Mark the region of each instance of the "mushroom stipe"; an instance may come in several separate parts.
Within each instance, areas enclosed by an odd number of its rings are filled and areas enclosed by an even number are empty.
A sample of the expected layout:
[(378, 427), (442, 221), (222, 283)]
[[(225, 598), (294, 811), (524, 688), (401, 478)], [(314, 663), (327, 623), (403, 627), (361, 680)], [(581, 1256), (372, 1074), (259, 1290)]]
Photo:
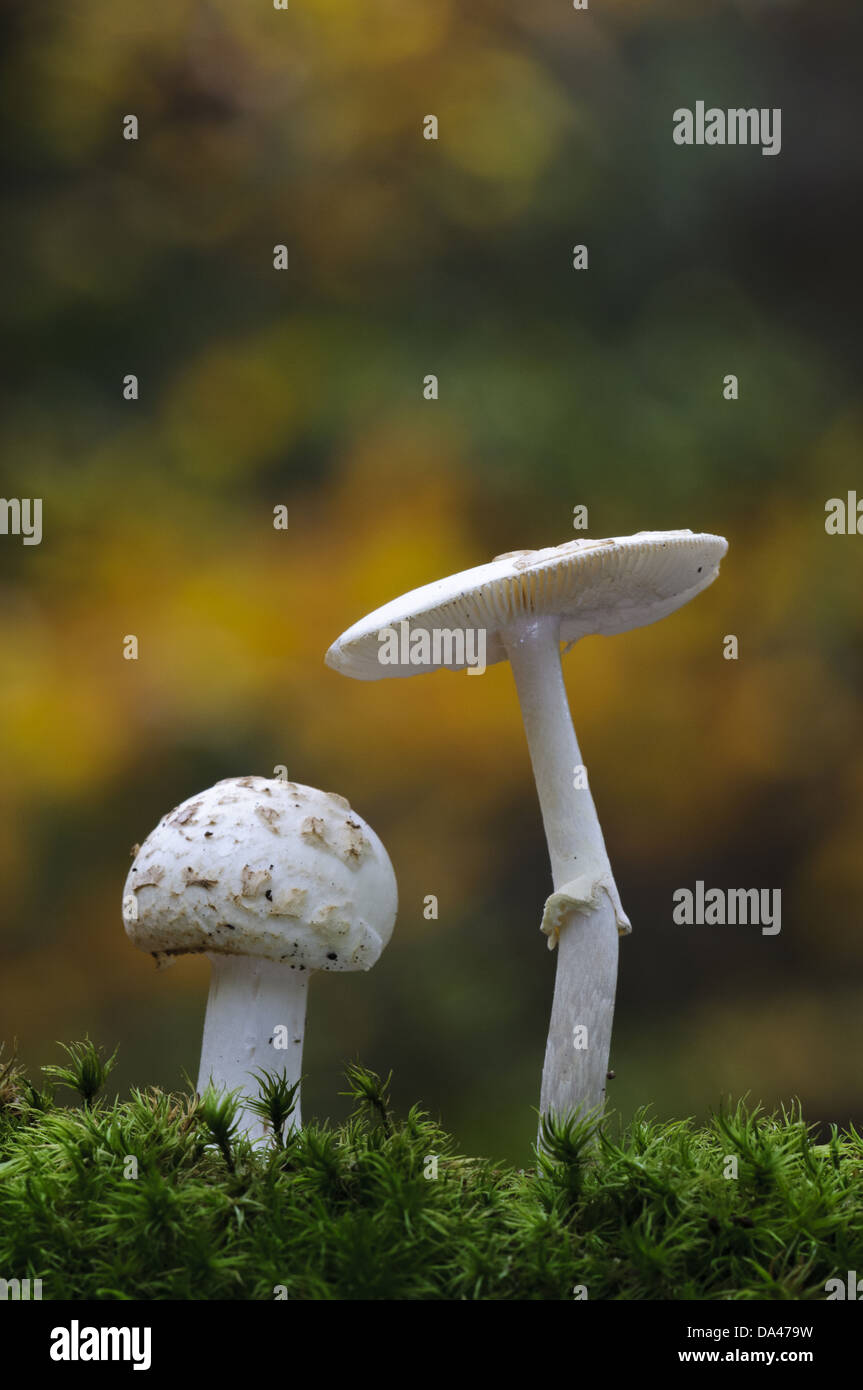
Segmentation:
[[(617, 972), (618, 938), (631, 930), (616, 887), (589, 786), (575, 784), (574, 771), (583, 765), (570, 714), (561, 667), (561, 642), (569, 649), (584, 635), (619, 633), (658, 621), (693, 598), (715, 580), (728, 543), (720, 536), (686, 531), (664, 531), (601, 539), (577, 539), (549, 549), (509, 552), (492, 562), (413, 590), (360, 620), (333, 643), (325, 658), (332, 668), (357, 679), (407, 678), (431, 669), (464, 669), (467, 631), (482, 634), (486, 665), (509, 659), (515, 680), (551, 859), (553, 891), (546, 902), (540, 926), (559, 956), (540, 1099), (541, 1113), (598, 1109), (604, 1103)], [(439, 655), (424, 664), (381, 658), (382, 636), (405, 622), (412, 631), (430, 636), (424, 649)]]
[[(224, 780), (165, 816), (139, 849), (126, 883), (123, 906), (126, 931), (133, 943), (165, 965), (181, 953), (209, 955), (211, 979), (197, 1089), (202, 1092), (209, 1083), (250, 1095), (256, 1071), (281, 1076), (288, 1086), (300, 1081), (308, 983), (311, 972), (369, 970), (391, 937), (396, 915), (397, 889), (391, 862), (380, 840), (343, 797), (296, 784), (257, 777)], [(242, 1130), (255, 1140), (266, 1137), (265, 1125), (247, 1106), (242, 1112)], [(292, 1121), (300, 1125), (299, 1100)]]

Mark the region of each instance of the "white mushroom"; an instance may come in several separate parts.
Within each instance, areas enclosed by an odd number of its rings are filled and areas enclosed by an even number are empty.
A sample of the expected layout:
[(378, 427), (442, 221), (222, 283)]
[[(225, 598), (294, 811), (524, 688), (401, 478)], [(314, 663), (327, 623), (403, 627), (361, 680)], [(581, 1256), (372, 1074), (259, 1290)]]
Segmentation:
[[(281, 1073), (290, 1084), (300, 1080), (308, 979), (311, 972), (369, 970), (390, 939), (396, 915), (397, 891), (392, 865), (380, 839), (342, 797), (297, 784), (253, 776), (222, 781), (165, 816), (139, 849), (124, 889), (123, 911), (126, 933), (137, 947), (152, 954), (160, 965), (183, 953), (206, 953), (212, 968), (198, 1083), (200, 1091), (210, 1082), (249, 1094), (256, 1090), (251, 1072)], [(243, 1110), (242, 1127), (253, 1139), (263, 1137), (264, 1127), (251, 1111)], [(300, 1125), (299, 1103), (292, 1121)]]
[[(604, 1099), (617, 971), (618, 935), (631, 931), (616, 888), (590, 789), (576, 773), (583, 763), (572, 725), (561, 668), (560, 642), (570, 645), (585, 635), (618, 633), (654, 622), (686, 603), (714, 580), (728, 543), (719, 536), (672, 530), (599, 540), (580, 539), (549, 549), (515, 552), (406, 594), (367, 616), (339, 637), (327, 654), (327, 664), (349, 676), (366, 680), (413, 675), (442, 666), (457, 670), (466, 665), (451, 634), (484, 633), (486, 665), (509, 659), (516, 682), (551, 861), (554, 892), (547, 901), (541, 925), (552, 947), (559, 941), (555, 990), (541, 1090), (541, 1112), (597, 1107)], [(423, 646), (433, 659), (420, 666), (410, 659), (394, 661), (391, 648), (382, 663), (380, 635), (401, 627), (429, 635)]]

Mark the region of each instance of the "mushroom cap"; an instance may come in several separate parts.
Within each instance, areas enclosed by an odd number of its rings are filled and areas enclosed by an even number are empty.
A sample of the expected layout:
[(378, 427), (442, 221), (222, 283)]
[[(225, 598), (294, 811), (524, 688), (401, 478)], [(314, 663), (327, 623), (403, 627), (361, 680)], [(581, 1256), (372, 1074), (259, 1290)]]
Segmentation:
[[(461, 669), (468, 663), (462, 659), (430, 660), (419, 664), (382, 663), (379, 633), (407, 621), (411, 632), (456, 633), (470, 629), (486, 631), (486, 666), (508, 659), (500, 632), (523, 619), (544, 615), (561, 617), (561, 640), (570, 643), (590, 634), (614, 634), (647, 625), (675, 611), (714, 581), (728, 542), (718, 535), (680, 530), (651, 532), (605, 539), (577, 539), (546, 549), (511, 552), (490, 562), (416, 589), (379, 608), (346, 630), (332, 645), (326, 655), (327, 664), (346, 675), (363, 680), (412, 676), (429, 669)], [(439, 654), (445, 658), (458, 654), (441, 641)]]
[(291, 962), (300, 970), (350, 971), (370, 969), (392, 935), (397, 906), (397, 884), (389, 856), (375, 832), (353, 811), (345, 798), (298, 784), (253, 776), (225, 779), (165, 815), (140, 848), (124, 885), (123, 912), (125, 930), (134, 944), (160, 961), (178, 954), (208, 952), (244, 955)]

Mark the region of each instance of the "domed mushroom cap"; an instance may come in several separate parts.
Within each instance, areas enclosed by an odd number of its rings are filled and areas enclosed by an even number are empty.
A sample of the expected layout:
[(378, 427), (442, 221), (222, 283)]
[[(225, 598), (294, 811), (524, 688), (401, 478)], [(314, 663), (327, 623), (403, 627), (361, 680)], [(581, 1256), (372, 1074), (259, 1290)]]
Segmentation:
[(379, 838), (342, 797), (302, 785), (252, 776), (222, 781), (167, 814), (141, 846), (125, 884), (123, 908), (125, 931), (136, 946), (160, 958), (184, 953), (211, 952), (262, 957), (295, 963), (298, 969), (337, 971), (364, 970), (375, 964), (392, 933), (397, 907), (397, 886), (391, 862)]
[(407, 621), (412, 632), (486, 630), (486, 665), (507, 659), (500, 632), (521, 619), (543, 615), (560, 616), (562, 641), (571, 642), (587, 635), (619, 633), (658, 621), (686, 603), (715, 580), (728, 543), (721, 536), (685, 531), (642, 532), (624, 537), (573, 540), (554, 548), (519, 551), (414, 590), (372, 612), (341, 635), (327, 651), (326, 664), (347, 675), (364, 680), (411, 676), (432, 668), (461, 669), (466, 661), (448, 659), (453, 654), (442, 646), (443, 659), (417, 664), (382, 663), (379, 633)]

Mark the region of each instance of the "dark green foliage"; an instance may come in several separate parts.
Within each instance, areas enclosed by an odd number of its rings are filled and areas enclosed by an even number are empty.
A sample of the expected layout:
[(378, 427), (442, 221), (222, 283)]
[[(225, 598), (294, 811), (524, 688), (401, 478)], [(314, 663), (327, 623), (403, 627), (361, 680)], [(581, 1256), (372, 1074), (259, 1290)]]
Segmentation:
[(252, 1075), (260, 1088), (258, 1096), (247, 1101), (247, 1108), (267, 1123), (272, 1134), (277, 1147), (283, 1147), (283, 1132), (286, 1123), (295, 1109), (301, 1082), (290, 1084), (283, 1075), (263, 1071)]
[(45, 1076), (56, 1083), (77, 1091), (81, 1097), (84, 1105), (88, 1107), (102, 1089), (115, 1064), (116, 1051), (107, 1059), (102, 1058), (102, 1049), (86, 1038), (83, 1042), (69, 1045), (60, 1044), (69, 1059), (69, 1066), (51, 1065), (43, 1069)]
[(235, 1165), (232, 1145), (237, 1133), (240, 1105), (238, 1092), (219, 1091), (209, 1084), (198, 1100), (197, 1116), (218, 1148), (230, 1173), (235, 1172)]
[(381, 1126), (386, 1137), (390, 1137), (392, 1132), (389, 1109), (389, 1089), (392, 1073), (384, 1080), (374, 1073), (356, 1064), (349, 1064), (346, 1068), (345, 1075), (349, 1090), (340, 1094), (351, 1096), (369, 1116), (375, 1118)]
[[(49, 1080), (75, 1086), (83, 1098), (81, 1109), (54, 1106), (51, 1092), (27, 1081), (16, 1061), (0, 1065), (0, 1277), (43, 1279), (43, 1298), (272, 1299), (281, 1286), (290, 1299), (570, 1300), (581, 1285), (592, 1299), (824, 1299), (826, 1279), (863, 1267), (863, 1139), (853, 1128), (818, 1145), (796, 1108), (771, 1117), (741, 1103), (699, 1128), (689, 1121), (656, 1122), (642, 1112), (624, 1133), (614, 1134), (612, 1119), (547, 1117), (533, 1165), (523, 1171), (457, 1155), (453, 1140), (418, 1107), (401, 1117), (391, 1110), (387, 1081), (353, 1064), (346, 1074), (357, 1112), (339, 1129), (315, 1123), (255, 1149), (237, 1132), (237, 1097), (208, 1090), (202, 1097), (135, 1091), (126, 1102), (95, 1098), (108, 1066), (88, 1043), (67, 1049), (69, 1067), (45, 1069)], [(264, 1074), (257, 1112), (279, 1131), (296, 1101), (291, 1088)], [(729, 1155), (737, 1158), (737, 1177), (727, 1177)]]

